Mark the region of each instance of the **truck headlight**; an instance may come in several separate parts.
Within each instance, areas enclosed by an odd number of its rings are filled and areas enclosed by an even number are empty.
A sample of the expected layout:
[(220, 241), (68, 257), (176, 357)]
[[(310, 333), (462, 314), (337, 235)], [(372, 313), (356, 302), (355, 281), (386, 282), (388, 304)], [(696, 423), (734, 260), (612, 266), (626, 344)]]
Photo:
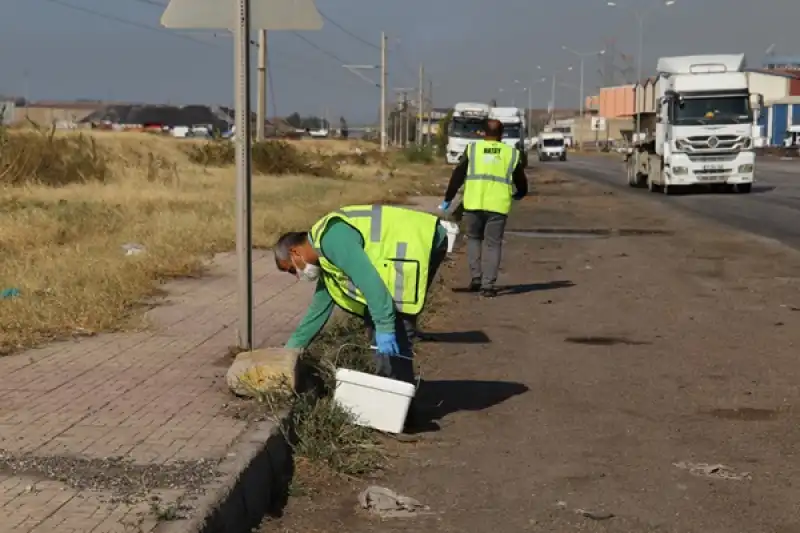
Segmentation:
[(750, 173), (754, 171), (754, 165), (750, 164), (743, 164), (745, 165), (740, 165), (738, 168), (738, 172), (741, 173)]
[(688, 174), (688, 168), (683, 166), (674, 166), (673, 165), (672, 170), (673, 175), (684, 175)]

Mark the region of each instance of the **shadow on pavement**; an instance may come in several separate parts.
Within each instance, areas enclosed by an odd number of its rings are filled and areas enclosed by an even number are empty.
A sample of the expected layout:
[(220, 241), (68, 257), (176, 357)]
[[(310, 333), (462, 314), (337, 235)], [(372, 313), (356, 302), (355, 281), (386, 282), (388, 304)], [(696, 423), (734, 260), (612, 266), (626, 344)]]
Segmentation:
[[(498, 291), (498, 295), (506, 295), (523, 294), (541, 291), (572, 287), (576, 284), (568, 280), (561, 280), (549, 282), (512, 285), (501, 285), (496, 287)], [(458, 293), (470, 293), (469, 289), (464, 286), (459, 288), (453, 288), (451, 292)]]
[[(699, 185), (697, 186), (690, 186), (676, 190), (676, 196), (704, 195), (735, 196), (740, 196), (736, 193), (718, 186)], [(751, 194), (761, 194), (770, 192), (776, 190), (777, 186), (763, 185), (753, 185), (751, 192)]]
[(492, 341), (485, 332), (477, 330), (475, 331), (445, 332), (439, 333), (419, 333), (419, 340), (422, 342), (445, 343), (460, 344), (485, 344)]
[(440, 427), (438, 421), (450, 414), (462, 411), (480, 411), (502, 403), (515, 396), (523, 394), (529, 391), (529, 387), (521, 383), (497, 381), (461, 380), (423, 380), (415, 398), (416, 408), (414, 426), (409, 428), (411, 433), (418, 433), (438, 431)]
[(497, 287), (498, 295), (506, 295), (523, 294), (547, 290), (552, 290), (556, 289), (573, 287), (575, 284), (568, 280), (563, 280), (561, 281), (557, 281), (542, 283), (537, 283), (499, 286)]

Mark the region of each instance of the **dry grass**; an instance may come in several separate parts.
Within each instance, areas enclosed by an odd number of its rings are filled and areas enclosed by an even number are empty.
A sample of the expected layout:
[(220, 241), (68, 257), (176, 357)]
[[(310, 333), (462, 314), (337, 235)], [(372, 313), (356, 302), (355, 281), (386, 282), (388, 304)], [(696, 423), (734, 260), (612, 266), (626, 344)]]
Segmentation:
[[(100, 132), (82, 135), (10, 132), (0, 150), (0, 355), (59, 337), (113, 330), (129, 325), (142, 301), (155, 292), (158, 280), (200, 273), (203, 261), (212, 254), (234, 248), (234, 168), (203, 166), (191, 162), (186, 149), (196, 143), (144, 134)], [(255, 176), (253, 186), (255, 246), (270, 246), (281, 232), (305, 228), (327, 211), (348, 203), (399, 202), (408, 194), (431, 192), (433, 181), (444, 172), (434, 167), (399, 163), (400, 158), (366, 155), (353, 162), (352, 145), (340, 142), (328, 144), (301, 141), (293, 144), (315, 162), (322, 147), (338, 157), (336, 174), (330, 178), (305, 175)], [(144, 253), (127, 256), (123, 247), (127, 242), (144, 246)], [(19, 289), (18, 297), (1, 299), (3, 289)]]

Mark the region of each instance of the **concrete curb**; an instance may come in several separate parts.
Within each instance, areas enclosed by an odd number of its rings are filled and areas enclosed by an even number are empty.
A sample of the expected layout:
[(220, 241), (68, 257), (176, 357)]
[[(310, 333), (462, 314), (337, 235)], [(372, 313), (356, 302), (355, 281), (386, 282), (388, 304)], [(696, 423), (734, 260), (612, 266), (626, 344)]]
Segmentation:
[(249, 533), (260, 524), (265, 516), (279, 513), (288, 500), (288, 491), (294, 469), (292, 452), (289, 443), (280, 428), (281, 420), (276, 422), (262, 422), (245, 432), (231, 450), (219, 468), (221, 476), (218, 482), (208, 487), (206, 493), (195, 502), (196, 511), (189, 520), (161, 523), (154, 529), (155, 533)]

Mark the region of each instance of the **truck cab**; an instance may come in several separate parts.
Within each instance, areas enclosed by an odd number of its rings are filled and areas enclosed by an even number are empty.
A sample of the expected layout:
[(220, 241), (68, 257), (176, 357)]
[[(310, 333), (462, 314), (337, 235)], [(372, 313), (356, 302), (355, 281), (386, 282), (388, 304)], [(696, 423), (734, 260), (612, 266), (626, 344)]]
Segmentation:
[(485, 122), (489, 117), (491, 108), (488, 104), (463, 102), (455, 105), (451, 121), (447, 126), (448, 138), (446, 150), (446, 163), (453, 165), (458, 164), (468, 145), (482, 138)]
[(528, 167), (528, 160), (526, 140), (526, 124), (523, 110), (516, 107), (493, 107), (490, 111), (489, 118), (499, 120), (503, 125), (503, 135), (502, 142), (519, 150), (522, 158), (523, 167)]
[[(750, 192), (754, 179), (755, 159), (753, 131), (763, 100), (759, 95), (750, 95), (743, 54), (667, 57), (659, 59), (654, 139), (640, 144), (632, 155), (633, 162), (628, 168), (628, 183), (633, 186), (646, 184), (651, 191), (673, 192), (680, 187), (696, 185), (715, 185), (726, 186), (743, 193)], [(758, 97), (755, 106), (751, 102), (754, 96)]]

